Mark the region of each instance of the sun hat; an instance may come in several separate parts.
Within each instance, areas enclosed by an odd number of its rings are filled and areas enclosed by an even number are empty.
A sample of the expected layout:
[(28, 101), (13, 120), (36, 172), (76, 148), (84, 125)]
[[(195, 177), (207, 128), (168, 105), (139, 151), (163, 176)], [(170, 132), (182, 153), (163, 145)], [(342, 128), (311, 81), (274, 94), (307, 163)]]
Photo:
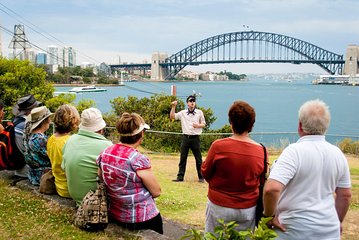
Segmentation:
[(37, 107), (32, 109), (30, 115), (31, 127), (30, 131), (33, 131), (37, 127), (46, 119), (52, 115), (54, 114), (50, 112), (50, 110), (45, 106), (40, 106), (42, 107)]
[(88, 108), (83, 111), (81, 115), (81, 122), (79, 126), (79, 129), (90, 131), (92, 132), (96, 132), (106, 127), (106, 122), (103, 120), (101, 112), (96, 108)]
[(42, 103), (38, 101), (37, 101), (33, 95), (32, 94), (28, 94), (18, 99), (17, 103), (14, 106), (12, 110), (12, 113), (16, 116), (23, 114), (27, 111), (32, 109), (40, 105)]
[(136, 135), (145, 129), (148, 129), (146, 130), (150, 129), (149, 125), (145, 123), (141, 123), (138, 129), (134, 130), (132, 133), (128, 133), (124, 134), (120, 133), (120, 136), (134, 136)]

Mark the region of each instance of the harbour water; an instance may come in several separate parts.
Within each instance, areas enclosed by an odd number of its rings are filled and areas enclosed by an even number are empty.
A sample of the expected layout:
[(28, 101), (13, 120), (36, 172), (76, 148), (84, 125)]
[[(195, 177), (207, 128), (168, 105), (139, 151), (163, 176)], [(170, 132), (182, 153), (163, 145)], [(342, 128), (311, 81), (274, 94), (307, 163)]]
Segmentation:
[[(350, 136), (359, 137), (359, 87), (347, 86), (321, 85), (311, 85), (311, 79), (305, 79), (293, 81), (258, 79), (251, 79), (247, 81), (197, 82), (126, 82), (125, 86), (111, 87), (105, 87), (108, 92), (92, 93), (80, 93), (76, 94), (76, 101), (83, 99), (90, 99), (94, 100), (101, 111), (106, 112), (111, 111), (111, 106), (109, 101), (119, 96), (124, 97), (130, 96), (145, 97), (149, 97), (153, 94), (159, 93), (170, 94), (171, 85), (176, 85), (178, 98), (183, 100), (194, 91), (201, 94), (197, 101), (198, 106), (212, 109), (217, 119), (211, 127), (211, 129), (218, 129), (228, 122), (227, 114), (229, 106), (236, 100), (239, 99), (246, 101), (252, 105), (256, 111), (256, 120), (253, 133), (261, 133), (262, 138), (267, 133), (293, 133), (292, 138), (298, 139), (295, 135), (297, 128), (297, 116), (299, 107), (307, 100), (319, 98), (326, 102), (330, 108), (332, 118), (328, 134), (333, 135)], [(65, 87), (57, 87), (56, 91), (64, 92), (70, 89)], [(335, 141), (336, 137), (331, 140)]]

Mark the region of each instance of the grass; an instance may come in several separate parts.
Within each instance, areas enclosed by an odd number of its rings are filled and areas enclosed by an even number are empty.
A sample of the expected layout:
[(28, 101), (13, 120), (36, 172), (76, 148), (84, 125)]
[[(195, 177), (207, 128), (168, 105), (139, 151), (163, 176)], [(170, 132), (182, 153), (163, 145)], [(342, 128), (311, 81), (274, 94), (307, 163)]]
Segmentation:
[(73, 211), (69, 209), (63, 208), (53, 202), (48, 201), (36, 196), (30, 192), (20, 190), (17, 188), (9, 186), (8, 182), (0, 179), (0, 239), (69, 239), (102, 239), (120, 239), (117, 237), (109, 236), (104, 233), (88, 233), (81, 230), (72, 225)]
[[(107, 239), (119, 239), (119, 236), (116, 237), (105, 233), (88, 233), (80, 230), (72, 225), (73, 218), (72, 211), (60, 207), (56, 204), (42, 199), (29, 192), (20, 190), (17, 188), (9, 186), (8, 183), (0, 179), (0, 240), (5, 239), (94, 239), (98, 240)], [(203, 229), (205, 221), (205, 213), (207, 198), (207, 183), (199, 183), (197, 177), (194, 158), (191, 155), (188, 160), (186, 175), (184, 182), (175, 183), (171, 180), (176, 178), (178, 168), (179, 156), (172, 154), (154, 154), (146, 152), (146, 155), (151, 159), (154, 172), (162, 188), (162, 195), (156, 201), (158, 207), (164, 217), (181, 223), (186, 224), (198, 229)], [(359, 216), (359, 156), (347, 156), (351, 170), (353, 199), (344, 226), (344, 234), (342, 239), (355, 239), (359, 232), (359, 227), (357, 227), (357, 220)], [(272, 161), (277, 158), (277, 155), (271, 153), (270, 160)]]

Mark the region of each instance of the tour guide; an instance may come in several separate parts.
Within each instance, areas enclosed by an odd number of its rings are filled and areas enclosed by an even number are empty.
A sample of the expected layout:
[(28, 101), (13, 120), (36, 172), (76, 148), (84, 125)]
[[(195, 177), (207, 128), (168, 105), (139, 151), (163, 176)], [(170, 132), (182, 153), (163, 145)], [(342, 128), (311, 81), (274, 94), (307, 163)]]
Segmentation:
[(180, 155), (179, 170), (177, 176), (177, 178), (172, 181), (177, 182), (183, 182), (186, 168), (186, 166), (189, 149), (191, 149), (196, 161), (196, 166), (199, 182), (204, 182), (201, 172), (202, 158), (200, 148), (200, 140), (199, 136), (202, 132), (202, 129), (206, 124), (203, 112), (195, 107), (196, 105), (196, 100), (195, 96), (189, 95), (186, 101), (188, 108), (187, 110), (183, 110), (175, 114), (175, 109), (177, 105), (177, 101), (173, 101), (171, 104), (170, 119), (180, 120), (183, 134), (182, 139), (180, 150)]

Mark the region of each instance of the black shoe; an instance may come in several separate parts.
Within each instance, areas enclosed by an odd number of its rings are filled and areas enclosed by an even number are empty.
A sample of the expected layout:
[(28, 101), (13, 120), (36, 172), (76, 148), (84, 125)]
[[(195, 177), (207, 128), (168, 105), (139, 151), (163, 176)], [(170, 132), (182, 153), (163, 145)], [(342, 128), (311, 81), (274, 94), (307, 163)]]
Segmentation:
[(174, 179), (171, 181), (176, 182), (183, 182), (183, 179)]
[(198, 182), (203, 183), (204, 183), (204, 179), (202, 178), (201, 177), (198, 181)]

